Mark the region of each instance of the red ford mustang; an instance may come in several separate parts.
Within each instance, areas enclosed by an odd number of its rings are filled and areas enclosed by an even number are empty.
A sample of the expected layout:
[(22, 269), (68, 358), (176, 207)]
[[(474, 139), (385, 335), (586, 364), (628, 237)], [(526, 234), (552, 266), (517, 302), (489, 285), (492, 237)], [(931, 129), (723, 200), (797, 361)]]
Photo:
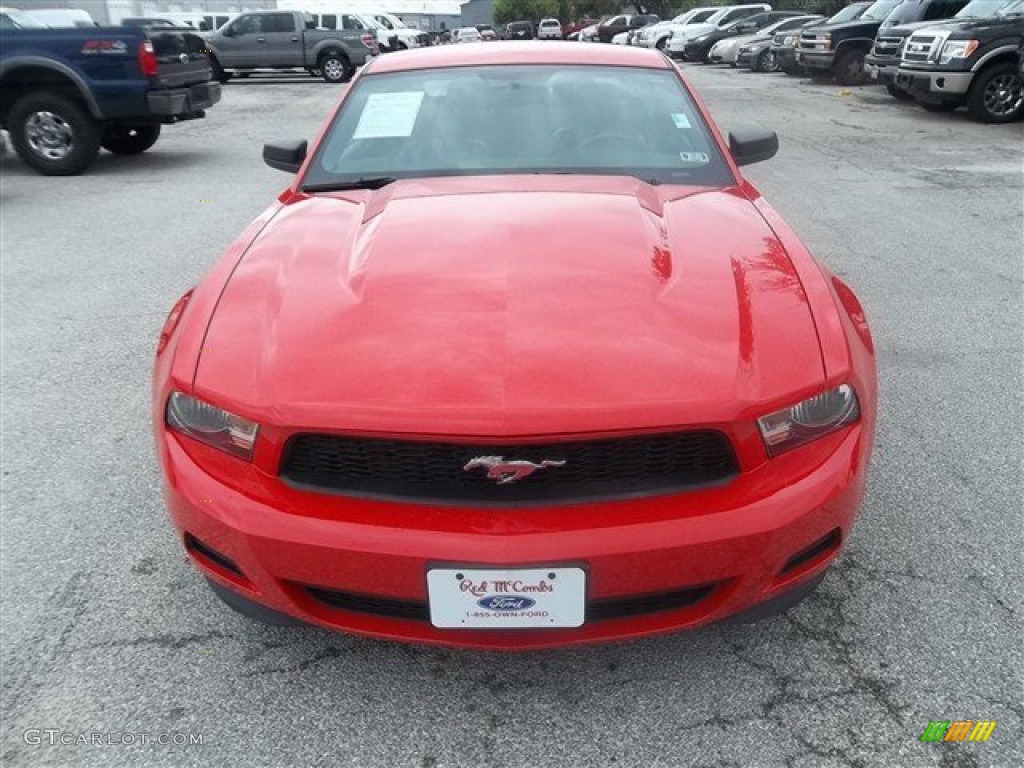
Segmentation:
[(174, 305), (160, 338), (155, 365), (153, 411), (167, 503), (186, 550), (220, 597), (240, 611), (267, 621), (310, 623), (374, 636), (456, 646), (523, 649), (636, 637), (725, 619), (750, 620), (785, 609), (813, 590), (849, 535), (862, 497), (875, 417), (876, 387), (872, 341), (854, 292), (818, 264), (736, 167), (773, 156), (779, 143), (771, 131), (718, 134), (700, 100), (666, 57), (642, 49), (509, 43), (426, 49), (373, 61), (353, 83), (316, 141), (269, 144), (263, 154), (269, 165), (297, 173), (294, 183), (231, 246), (202, 282)]

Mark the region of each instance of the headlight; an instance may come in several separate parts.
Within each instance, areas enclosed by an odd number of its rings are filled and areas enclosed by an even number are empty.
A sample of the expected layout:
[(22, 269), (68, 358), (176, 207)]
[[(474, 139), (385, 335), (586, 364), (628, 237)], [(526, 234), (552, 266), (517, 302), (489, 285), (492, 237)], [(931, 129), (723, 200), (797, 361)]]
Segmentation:
[(168, 400), (166, 410), (166, 424), (173, 430), (243, 459), (250, 460), (258, 428), (257, 424), (230, 413), (197, 399), (178, 392), (172, 392)]
[(972, 55), (979, 45), (979, 40), (970, 40), (962, 41), (958, 40), (946, 42), (942, 49), (939, 59), (939, 64), (944, 64), (948, 63), (954, 59), (965, 59)]
[(796, 404), (758, 419), (758, 424), (768, 455), (774, 456), (819, 438), (859, 419), (859, 405), (854, 390), (848, 385), (843, 385)]
[(784, 38), (782, 42), (782, 46), (795, 46), (797, 42), (797, 36), (789, 36)]

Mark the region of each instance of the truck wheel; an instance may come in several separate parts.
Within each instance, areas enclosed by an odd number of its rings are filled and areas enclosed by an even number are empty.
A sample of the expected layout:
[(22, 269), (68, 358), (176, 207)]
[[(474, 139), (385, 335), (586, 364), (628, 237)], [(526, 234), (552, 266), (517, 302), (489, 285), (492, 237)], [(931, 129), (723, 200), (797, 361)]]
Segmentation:
[(891, 83), (886, 85), (886, 89), (890, 95), (898, 100), (905, 101), (912, 101), (914, 97), (911, 93)]
[(835, 61), (835, 77), (839, 84), (848, 86), (861, 84), (865, 78), (864, 63), (865, 51), (856, 49), (849, 49), (842, 52)]
[(161, 126), (152, 124), (142, 124), (144, 125), (126, 126), (121, 125), (108, 127), (102, 141), (102, 147), (112, 153), (119, 155), (135, 155), (143, 153), (154, 145), (160, 136)]
[(989, 123), (1008, 123), (1024, 116), (1024, 77), (1015, 63), (1004, 63), (992, 67), (976, 75), (967, 95), (967, 108), (970, 115), (977, 120)]
[(773, 71), (778, 68), (773, 66), (772, 55), (770, 50), (766, 49), (759, 53), (754, 62), (752, 69), (755, 72), (766, 72)]
[(216, 57), (210, 56), (209, 61), (212, 73), (212, 78), (217, 81), (223, 84), (229, 81), (231, 76), (223, 69)]
[(663, 37), (656, 42), (656, 49), (660, 51), (665, 51), (667, 47), (669, 38), (667, 37)]
[(42, 91), (26, 94), (14, 104), (8, 116), (8, 125), (11, 141), (18, 155), (25, 163), (44, 175), (77, 175), (93, 163), (99, 152), (101, 140), (101, 127), (79, 103), (58, 93)]
[(344, 83), (350, 81), (354, 75), (355, 70), (346, 57), (337, 53), (327, 53), (320, 59), (319, 64), (324, 80), (330, 83)]

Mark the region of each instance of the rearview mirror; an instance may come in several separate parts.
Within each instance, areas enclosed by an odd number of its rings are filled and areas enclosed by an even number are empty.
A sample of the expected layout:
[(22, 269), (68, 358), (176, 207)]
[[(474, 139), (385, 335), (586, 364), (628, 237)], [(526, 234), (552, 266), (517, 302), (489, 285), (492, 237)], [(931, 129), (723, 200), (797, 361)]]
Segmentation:
[(306, 140), (293, 140), (289, 141), (279, 141), (265, 144), (263, 150), (263, 158), (265, 163), (272, 168), (292, 173), (298, 172), (306, 158), (308, 144)]
[(763, 129), (745, 129), (728, 133), (730, 153), (737, 166), (741, 166), (759, 162), (772, 158), (778, 153), (778, 137), (775, 131)]

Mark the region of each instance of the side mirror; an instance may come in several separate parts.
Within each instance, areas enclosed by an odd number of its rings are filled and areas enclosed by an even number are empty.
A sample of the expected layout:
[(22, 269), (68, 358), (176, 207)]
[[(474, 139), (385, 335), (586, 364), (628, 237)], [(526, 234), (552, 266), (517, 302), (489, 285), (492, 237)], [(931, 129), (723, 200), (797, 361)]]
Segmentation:
[(297, 173), (306, 158), (308, 144), (306, 140), (293, 140), (289, 141), (281, 141), (265, 144), (263, 150), (263, 159), (266, 164), (275, 169), (292, 173)]
[(748, 165), (770, 159), (776, 155), (778, 150), (778, 137), (775, 131), (763, 129), (745, 129), (729, 133), (728, 138), (731, 156), (738, 166)]

